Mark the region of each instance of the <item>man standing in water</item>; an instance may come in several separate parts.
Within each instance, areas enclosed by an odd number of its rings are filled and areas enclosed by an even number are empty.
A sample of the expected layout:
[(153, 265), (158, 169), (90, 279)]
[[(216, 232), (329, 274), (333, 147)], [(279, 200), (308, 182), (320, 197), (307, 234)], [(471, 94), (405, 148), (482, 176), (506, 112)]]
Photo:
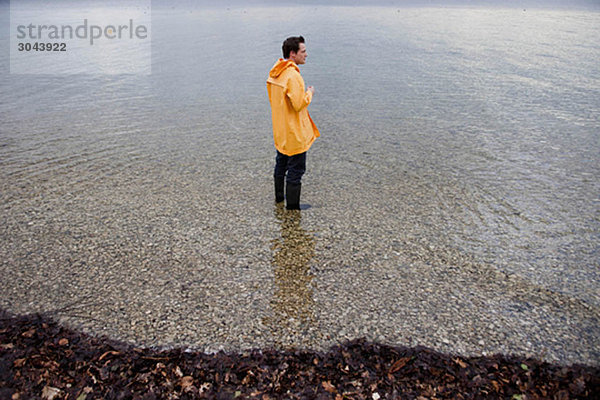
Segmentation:
[(309, 115), (307, 108), (311, 102), (315, 89), (310, 85), (306, 91), (304, 81), (297, 66), (305, 63), (307, 56), (305, 42), (302, 36), (287, 38), (283, 43), (282, 49), (284, 58), (277, 61), (270, 71), (267, 81), (267, 89), (271, 106), (274, 142), (277, 151), (274, 175), (275, 187), (275, 198), (278, 203), (284, 201), (284, 181), (285, 187), (286, 208), (290, 210), (300, 210), (301, 179), (305, 171), (306, 159), (306, 153), (316, 138), (320, 136), (319, 131)]

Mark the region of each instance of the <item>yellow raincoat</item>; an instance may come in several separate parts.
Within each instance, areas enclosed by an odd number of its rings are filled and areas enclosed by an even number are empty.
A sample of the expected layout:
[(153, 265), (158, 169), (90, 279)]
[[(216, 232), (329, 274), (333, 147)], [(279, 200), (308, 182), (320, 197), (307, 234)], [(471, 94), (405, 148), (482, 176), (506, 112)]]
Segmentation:
[(276, 148), (280, 153), (290, 156), (302, 153), (308, 150), (314, 141), (320, 134), (309, 114), (307, 108), (312, 99), (312, 93), (305, 90), (304, 81), (296, 64), (290, 60), (279, 59), (271, 69), (267, 81), (267, 89), (271, 106), (274, 142)]

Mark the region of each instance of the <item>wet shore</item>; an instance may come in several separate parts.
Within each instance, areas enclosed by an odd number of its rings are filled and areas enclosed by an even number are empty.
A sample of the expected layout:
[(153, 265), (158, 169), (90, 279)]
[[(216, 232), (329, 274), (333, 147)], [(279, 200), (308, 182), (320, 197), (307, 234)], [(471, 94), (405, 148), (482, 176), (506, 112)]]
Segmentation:
[[(207, 352), (296, 347), (319, 350), (359, 337), (384, 344), (425, 347), (466, 356), (484, 356), (497, 353), (535, 358), (560, 364), (579, 363), (597, 365), (600, 360), (599, 310), (594, 291), (586, 291), (584, 281), (577, 296), (553, 290), (540, 273), (537, 280), (505, 270), (474, 255), (452, 240), (469, 211), (462, 208), (469, 193), (453, 181), (439, 182), (399, 170), (373, 177), (369, 168), (353, 165), (352, 180), (344, 176), (337, 160), (326, 162), (322, 153), (314, 152), (311, 174), (307, 174), (301, 202), (313, 207), (300, 213), (288, 212), (272, 203), (272, 181), (259, 172), (271, 169), (271, 157), (241, 161), (217, 171), (200, 163), (135, 163), (94, 180), (88, 176), (73, 186), (72, 182), (82, 167), (63, 168), (60, 174), (10, 180), (17, 183), (5, 192), (0, 255), (3, 284), (0, 290), (0, 304), (6, 310), (20, 314), (43, 313), (73, 328), (142, 346), (183, 347)], [(361, 182), (360, 191), (349, 182)], [(328, 180), (335, 171), (340, 179)]]
[(161, 352), (151, 349), (142, 349), (104, 338), (89, 337), (60, 326), (50, 319), (39, 316), (18, 317), (0, 311), (0, 397), (16, 399), (39, 397), (50, 399), (67, 398), (71, 399), (140, 397), (149, 398), (258, 398), (263, 400), (277, 398), (345, 398), (358, 399), (417, 398), (433, 397), (438, 398), (555, 398), (594, 399), (600, 392), (600, 369), (580, 365), (560, 366), (529, 359), (509, 357), (499, 355), (469, 358), (436, 352), (426, 348), (393, 347), (359, 340), (347, 342), (323, 352), (304, 350), (277, 351), (268, 349), (206, 354), (179, 349)]

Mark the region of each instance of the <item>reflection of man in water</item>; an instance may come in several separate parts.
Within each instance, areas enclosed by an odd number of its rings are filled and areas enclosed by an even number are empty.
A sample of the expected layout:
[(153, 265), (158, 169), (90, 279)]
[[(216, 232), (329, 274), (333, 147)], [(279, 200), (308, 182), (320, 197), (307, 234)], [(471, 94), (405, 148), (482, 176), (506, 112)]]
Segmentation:
[(287, 209), (300, 209), (301, 179), (306, 169), (306, 153), (316, 138), (320, 135), (308, 112), (307, 107), (311, 102), (315, 89), (310, 85), (306, 91), (304, 81), (297, 66), (305, 63), (307, 56), (306, 48), (303, 36), (286, 38), (282, 47), (284, 58), (277, 61), (270, 71), (267, 81), (267, 88), (271, 106), (274, 142), (277, 152), (275, 169), (274, 173), (276, 202), (282, 202), (284, 198), (284, 179), (286, 183), (285, 196), (287, 200)]
[(274, 268), (275, 282), (274, 296), (271, 302), (274, 315), (270, 321), (266, 321), (271, 327), (277, 341), (283, 341), (289, 345), (297, 345), (310, 339), (306, 331), (311, 328), (314, 323), (314, 303), (311, 283), (313, 276), (310, 272), (309, 264), (314, 256), (315, 239), (303, 229), (300, 224), (301, 218), (300, 213), (286, 213), (280, 205), (276, 210), (276, 216), (281, 225), (281, 238), (273, 240), (272, 245), (273, 254), (272, 263)]

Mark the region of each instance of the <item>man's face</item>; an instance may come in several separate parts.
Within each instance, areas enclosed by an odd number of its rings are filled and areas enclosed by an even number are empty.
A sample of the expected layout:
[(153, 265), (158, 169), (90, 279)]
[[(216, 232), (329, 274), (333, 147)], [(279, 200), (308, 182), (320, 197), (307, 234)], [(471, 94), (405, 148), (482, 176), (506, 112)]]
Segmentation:
[(307, 56), (306, 47), (304, 43), (300, 43), (298, 52), (295, 52), (291, 51), (290, 54), (290, 59), (299, 65), (304, 64), (305, 64)]

